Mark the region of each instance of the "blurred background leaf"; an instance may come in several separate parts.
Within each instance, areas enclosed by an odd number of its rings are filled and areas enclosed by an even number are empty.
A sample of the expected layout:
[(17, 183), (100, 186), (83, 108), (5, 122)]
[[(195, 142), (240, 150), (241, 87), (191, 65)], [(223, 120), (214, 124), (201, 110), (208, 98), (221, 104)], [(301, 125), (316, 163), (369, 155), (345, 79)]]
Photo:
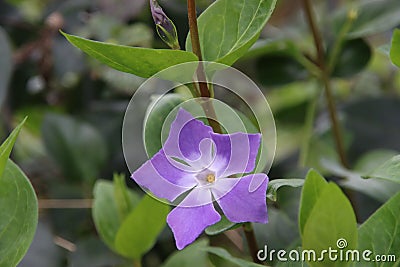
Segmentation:
[(358, 73), (364, 69), (367, 65), (371, 57), (371, 50), (367, 42), (362, 39), (354, 39), (352, 40), (346, 41), (343, 45), (341, 52), (336, 61), (336, 65), (333, 71), (332, 75), (336, 77), (350, 77)]
[(95, 267), (111, 266), (124, 267), (131, 266), (128, 261), (120, 257), (114, 253), (109, 250), (102, 241), (95, 237), (91, 237), (80, 240), (76, 244), (76, 251), (70, 254), (68, 258), (68, 267), (84, 267), (88, 266)]
[(348, 12), (353, 9), (356, 13), (356, 20), (352, 24), (351, 28), (348, 34), (348, 38), (357, 38), (371, 35), (386, 31), (400, 24), (400, 8), (396, 0), (390, 0), (374, 1), (368, 0), (370, 1), (357, 1), (348, 5), (348, 8), (345, 8), (338, 13), (336, 20), (336, 29), (340, 29), (348, 18)]
[(308, 76), (308, 71), (292, 57), (287, 55), (280, 55), (276, 53), (271, 54), (273, 55), (269, 55), (258, 58), (257, 63), (257, 68), (258, 72), (257, 76), (259, 81), (265, 86), (277, 86), (286, 84), (291, 83), (297, 81), (305, 80)]
[(63, 115), (48, 114), (44, 119), (42, 131), (44, 142), (48, 151), (62, 170), (66, 178), (80, 181), (84, 180), (91, 182), (99, 176), (100, 170), (105, 163), (107, 158), (107, 148), (103, 138), (96, 129), (87, 123), (79, 121), (73, 118)]

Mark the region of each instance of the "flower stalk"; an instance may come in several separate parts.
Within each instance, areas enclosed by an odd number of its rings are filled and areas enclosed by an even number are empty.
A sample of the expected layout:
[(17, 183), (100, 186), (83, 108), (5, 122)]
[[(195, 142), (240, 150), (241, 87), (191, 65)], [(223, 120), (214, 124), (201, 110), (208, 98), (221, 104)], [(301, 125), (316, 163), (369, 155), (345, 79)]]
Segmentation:
[(201, 102), (202, 107), (206, 115), (208, 121), (210, 125), (216, 133), (222, 133), (222, 129), (220, 125), (217, 121), (211, 118), (216, 118), (216, 113), (211, 101), (208, 101), (207, 98), (211, 98), (211, 94), (207, 84), (207, 79), (205, 73), (204, 66), (202, 62), (203, 59), (200, 44), (198, 29), (196, 10), (196, 5), (195, 0), (187, 0), (189, 26), (192, 48), (193, 53), (198, 57), (199, 61), (199, 65), (196, 72), (198, 80), (199, 80), (198, 85), (200, 96), (206, 100)]
[[(196, 5), (195, 0), (187, 0), (188, 12), (188, 17), (192, 48), (193, 53), (197, 56), (200, 62), (197, 71), (198, 79), (201, 81), (206, 81), (206, 76), (204, 71), (204, 67), (202, 61), (203, 59), (200, 44), (197, 21), (196, 9)], [(255, 234), (251, 223), (243, 224), (243, 228), (251, 256), (252, 256), (253, 262), (260, 263), (257, 257), (257, 253), (258, 247)], [(217, 122), (209, 118), (216, 118), (215, 111), (211, 101), (205, 101), (202, 103), (202, 107), (208, 119), (210, 125), (216, 133), (222, 133), (221, 125)], [(211, 94), (206, 82), (199, 82), (199, 90), (202, 97), (210, 98)]]
[(192, 48), (193, 53), (198, 57), (199, 61), (202, 61), (202, 55), (199, 38), (198, 28), (196, 10), (196, 5), (195, 0), (188, 0), (187, 4), (188, 10), (188, 17), (189, 23), (190, 33)]

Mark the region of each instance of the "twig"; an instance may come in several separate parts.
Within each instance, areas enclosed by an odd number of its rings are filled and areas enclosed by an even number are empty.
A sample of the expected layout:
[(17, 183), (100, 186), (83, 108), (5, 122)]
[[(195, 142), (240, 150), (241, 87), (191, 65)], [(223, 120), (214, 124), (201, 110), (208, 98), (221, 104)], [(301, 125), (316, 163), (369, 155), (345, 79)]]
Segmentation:
[(331, 86), (330, 79), (330, 75), (329, 68), (326, 64), (325, 60), (325, 56), (323, 44), (323, 40), (321, 35), (316, 24), (316, 20), (311, 5), (310, 0), (303, 0), (303, 5), (307, 21), (312, 32), (313, 37), (315, 46), (317, 51), (317, 59), (320, 70), (321, 68), (321, 73), (320, 78), (325, 88), (325, 95), (327, 103), (333, 131), (337, 151), (339, 155), (341, 163), (344, 167), (348, 168), (344, 144), (337, 116), (337, 112)]
[(65, 249), (70, 252), (75, 252), (76, 250), (76, 245), (73, 243), (59, 236), (55, 236), (53, 239), (54, 244), (55, 244)]
[(38, 199), (39, 209), (92, 209), (93, 199)]

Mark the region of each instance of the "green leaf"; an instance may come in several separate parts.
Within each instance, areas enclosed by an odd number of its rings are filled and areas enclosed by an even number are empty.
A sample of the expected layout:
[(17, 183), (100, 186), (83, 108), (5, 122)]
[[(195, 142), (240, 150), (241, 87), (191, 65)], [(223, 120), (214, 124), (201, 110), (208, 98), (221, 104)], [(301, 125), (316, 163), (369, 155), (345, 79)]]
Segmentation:
[(393, 33), (393, 35), (390, 52), (390, 57), (392, 61), (396, 66), (400, 67), (400, 29), (395, 29)]
[(170, 210), (169, 206), (159, 201), (148, 195), (145, 195), (139, 203), (123, 222), (117, 233), (115, 241), (115, 247), (118, 253), (126, 257), (134, 259), (140, 259), (142, 255), (152, 248), (156, 241), (157, 237), (166, 225), (166, 218)]
[(277, 190), (281, 187), (285, 186), (296, 187), (300, 187), (304, 185), (304, 179), (277, 179), (273, 180), (268, 183), (267, 196), (270, 200), (275, 201), (277, 200)]
[(114, 174), (114, 195), (119, 217), (121, 221), (125, 219), (132, 209), (133, 207), (129, 192), (125, 182), (125, 175), (121, 174), (120, 175)]
[[(304, 250), (314, 250), (318, 258), (322, 251), (330, 248), (342, 250), (344, 254), (348, 250), (356, 249), (357, 245), (357, 224), (354, 212), (350, 202), (338, 186), (333, 183), (328, 183), (324, 187), (317, 200), (312, 210), (304, 227), (302, 241)], [(323, 261), (315, 260), (308, 261), (310, 266), (314, 267), (341, 266), (339, 267), (349, 266), (350, 262), (336, 261), (330, 261), (326, 254)], [(343, 247), (339, 246), (340, 240), (346, 243)]]
[(238, 227), (240, 227), (241, 224), (239, 224), (232, 222), (227, 219), (225, 215), (221, 215), (221, 220), (215, 224), (210, 226), (205, 229), (205, 233), (209, 235), (215, 235), (219, 234), (228, 230), (234, 229)]
[(0, 27), (0, 65), (1, 69), (0, 76), (0, 108), (1, 106), (4, 101), (8, 87), (9, 81), (11, 77), (13, 65), (12, 54), (11, 46), (6, 33), (3, 29), (4, 28)]
[(15, 143), (19, 133), (27, 118), (25, 118), (13, 131), (0, 147), (0, 181), (9, 157), (11, 153), (13, 147)]
[(28, 179), (18, 166), (10, 160), (8, 160), (0, 184), (0, 244), (0, 267), (7, 267), (16, 266), (20, 261), (27, 251), (33, 239), (38, 221), (38, 208), (37, 199), (33, 188)]
[(310, 170), (307, 175), (304, 183), (302, 192), (301, 196), (299, 216), (299, 227), (301, 235), (303, 235), (304, 229), (310, 215), (322, 192), (327, 185), (328, 184), (324, 178), (320, 174), (314, 170)]
[[(218, 0), (208, 7), (200, 16), (198, 20), (199, 34), (200, 44), (204, 60), (219, 62), (227, 65), (231, 65), (239, 58), (254, 44), (263, 28), (270, 17), (275, 7), (276, 0)], [(191, 51), (191, 41), (189, 35), (186, 41), (186, 50)]]
[(208, 240), (202, 239), (188, 246), (184, 249), (176, 252), (170, 256), (162, 266), (163, 267), (205, 267), (209, 266), (208, 261), (207, 252), (203, 250), (208, 246)]
[(229, 252), (222, 248), (216, 247), (206, 247), (202, 249), (202, 250), (215, 255), (225, 260), (230, 263), (234, 264), (234, 266), (247, 267), (260, 267), (265, 265), (262, 265), (251, 262), (238, 258), (233, 257)]
[(286, 85), (279, 88), (279, 90), (272, 90), (268, 93), (269, 95), (269, 100), (271, 108), (274, 113), (281, 113), (288, 109), (290, 112), (297, 107), (303, 105), (312, 99), (315, 95), (318, 89), (315, 83), (311, 81), (307, 82), (298, 82)]
[[(117, 201), (115, 197), (115, 192), (116, 190), (114, 185), (111, 181), (100, 180), (96, 182), (93, 190), (94, 200), (92, 211), (92, 215), (97, 231), (102, 239), (108, 247), (116, 251), (115, 246), (115, 239), (120, 226), (125, 218), (121, 218), (118, 208)], [(140, 202), (139, 196), (129, 189), (128, 193), (131, 205), (132, 208)]]
[(91, 125), (74, 119), (74, 118), (63, 115), (49, 114), (45, 116), (42, 128), (42, 132), (45, 145), (48, 152), (52, 156), (63, 171), (64, 175), (69, 179), (92, 181), (97, 177), (107, 158), (107, 148), (104, 139), (98, 131)]
[(384, 163), (363, 178), (377, 178), (386, 180), (398, 183), (400, 183), (400, 155), (396, 155)]
[(396, 264), (393, 262), (367, 262), (363, 261), (357, 262), (354, 266), (366, 267), (367, 266), (379, 266), (384, 267), (399, 266), (400, 256), (400, 192), (394, 196), (371, 216), (371, 217), (360, 226), (358, 234), (358, 250), (363, 251), (368, 250), (372, 251), (371, 259), (372, 258), (377, 255), (394, 255), (397, 260)]
[[(400, 24), (400, 6), (397, 0), (380, 0), (378, 1), (359, 1), (355, 9), (357, 12), (357, 18), (352, 24), (347, 36), (350, 39), (368, 36), (390, 30)], [(339, 13), (336, 19), (336, 30), (338, 33), (348, 18), (349, 9), (345, 9)]]
[(354, 75), (358, 73), (364, 69), (368, 64), (370, 60), (372, 53), (368, 43), (359, 37), (358, 39), (349, 40), (344, 43), (341, 51), (336, 62), (332, 75), (336, 77), (349, 77)]
[[(163, 125), (167, 117), (173, 109), (184, 101), (181, 95), (177, 94), (167, 94), (160, 97), (154, 95), (154, 99), (147, 109), (147, 117), (146, 124), (144, 128), (144, 141), (147, 153), (150, 158), (161, 149), (162, 145), (162, 133)], [(170, 125), (169, 124), (167, 130), (168, 133)]]
[(232, 65), (246, 53), (253, 45), (258, 39), (259, 38), (259, 34), (257, 34), (245, 44), (241, 47), (233, 52), (230, 53), (222, 58), (219, 59), (215, 62), (217, 62), (228, 65)]
[(92, 57), (109, 66), (117, 70), (137, 75), (138, 76), (146, 78), (150, 77), (158, 72), (170, 67), (181, 63), (190, 62), (198, 60), (196, 56), (193, 53), (179, 50), (155, 49), (132, 47), (112, 44), (89, 40), (77, 36), (71, 35), (61, 32), (68, 40), (71, 43)]

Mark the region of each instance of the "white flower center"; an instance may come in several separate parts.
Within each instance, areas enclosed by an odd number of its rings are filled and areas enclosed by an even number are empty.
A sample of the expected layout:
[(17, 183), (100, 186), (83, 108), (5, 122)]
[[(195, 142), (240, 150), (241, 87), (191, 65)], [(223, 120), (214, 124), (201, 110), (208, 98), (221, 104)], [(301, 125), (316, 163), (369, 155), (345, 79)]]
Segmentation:
[(201, 171), (196, 175), (196, 178), (200, 186), (204, 186), (209, 185), (215, 183), (216, 179), (215, 173), (212, 171), (208, 169), (205, 169)]

